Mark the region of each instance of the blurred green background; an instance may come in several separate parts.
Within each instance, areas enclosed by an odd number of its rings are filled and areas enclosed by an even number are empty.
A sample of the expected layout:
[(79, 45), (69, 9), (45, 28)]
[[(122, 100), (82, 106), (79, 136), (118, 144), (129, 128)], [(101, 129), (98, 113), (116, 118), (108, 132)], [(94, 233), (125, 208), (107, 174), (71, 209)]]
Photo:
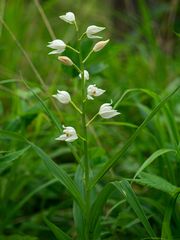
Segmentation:
[[(82, 34), (89, 25), (105, 26), (106, 30), (101, 34), (106, 39), (111, 38), (108, 46), (100, 52), (91, 56), (86, 66), (92, 78), (92, 82), (107, 90), (106, 95), (96, 101), (98, 106), (89, 105), (90, 117), (102, 102), (117, 101), (124, 91), (130, 88), (147, 88), (160, 96), (164, 96), (180, 83), (180, 51), (179, 39), (176, 33), (180, 33), (180, 6), (178, 0), (157, 1), (153, 0), (75, 0), (48, 0), (44, 1), (32, 0), (0, 0), (0, 67), (0, 129), (20, 133), (40, 146), (58, 163), (62, 164), (72, 176), (76, 166), (74, 159), (66, 145), (57, 143), (53, 140), (59, 134), (43, 110), (41, 105), (24, 83), (24, 79), (36, 94), (37, 93), (54, 113), (61, 123), (68, 125), (76, 123), (79, 130), (77, 116), (68, 105), (66, 109), (55, 101), (51, 102), (49, 97), (59, 89), (70, 91), (74, 97), (76, 103), (79, 99), (78, 91), (79, 85), (77, 72), (73, 69), (63, 66), (57, 61), (55, 56), (48, 56), (49, 49), (46, 47), (48, 42), (55, 38), (61, 39), (76, 48), (75, 32), (72, 26), (61, 21), (58, 16), (70, 11), (74, 12)], [(42, 162), (31, 150), (5, 169), (0, 169), (0, 228), (0, 239), (17, 239), (19, 234), (25, 237), (20, 239), (54, 239), (43, 221), (43, 215), (47, 216), (54, 222), (61, 226), (64, 230), (74, 234), (71, 206), (72, 202), (62, 185), (52, 182), (49, 187), (44, 187), (42, 191), (38, 190), (45, 183), (51, 180), (51, 176)], [(125, 159), (117, 167), (114, 172), (106, 176), (104, 181), (115, 178), (132, 176), (144, 159), (159, 147), (171, 147), (173, 143), (163, 118), (159, 114), (140, 139), (131, 149)], [(122, 126), (118, 127), (95, 124), (95, 133), (91, 134), (96, 138), (89, 138), (93, 146), (90, 150), (94, 163), (102, 163), (110, 156), (110, 152), (116, 151), (115, 146), (121, 147), (128, 136), (132, 134), (135, 128)], [(152, 107), (157, 102), (149, 96), (141, 94), (134, 95), (120, 105), (119, 110), (122, 114), (121, 121), (139, 125)], [(127, 208), (122, 217), (113, 216), (118, 221), (113, 224), (106, 222), (105, 227), (110, 226), (112, 237), (103, 239), (119, 239), (117, 234), (121, 234), (122, 239), (140, 239), (139, 233), (145, 230), (139, 225), (129, 229), (126, 224), (135, 217)], [(0, 154), (23, 149), (25, 145), (15, 139), (11, 141), (0, 138)], [(179, 168), (173, 164), (172, 172), (167, 172), (167, 164), (161, 172), (161, 162), (152, 170), (175, 183)], [(179, 95), (175, 95), (169, 107), (178, 125), (180, 121)], [(84, 40), (83, 45), (83, 51), (84, 57), (94, 44), (92, 40)], [(76, 58), (73, 53), (67, 50), (66, 54), (76, 62)], [(154, 195), (155, 200), (159, 196), (156, 191)], [(119, 233), (115, 231), (115, 226), (119, 227)], [(110, 205), (117, 201), (115, 196)], [(171, 174), (175, 168), (175, 175)], [(161, 222), (160, 216), (157, 221)], [(25, 235), (33, 236), (26, 238)], [(78, 142), (75, 147), (79, 147)]]

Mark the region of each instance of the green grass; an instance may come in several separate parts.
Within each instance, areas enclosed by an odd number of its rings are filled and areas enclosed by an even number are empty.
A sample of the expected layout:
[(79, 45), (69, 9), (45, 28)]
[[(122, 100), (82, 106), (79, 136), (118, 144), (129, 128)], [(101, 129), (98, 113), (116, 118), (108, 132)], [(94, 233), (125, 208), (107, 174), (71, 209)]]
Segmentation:
[[(111, 101), (121, 113), (120, 117), (109, 121), (98, 118), (90, 126), (88, 131), (89, 139), (89, 158), (91, 162), (92, 173), (89, 189), (91, 189), (91, 209), (89, 221), (90, 239), (116, 240), (121, 239), (165, 239), (170, 240), (180, 239), (180, 200), (179, 195), (180, 147), (179, 134), (180, 118), (179, 39), (175, 32), (180, 32), (178, 25), (179, 8), (174, 1), (167, 3), (156, 3), (155, 7), (141, 0), (132, 10), (131, 1), (127, 1), (127, 6), (114, 9), (111, 2), (91, 1), (78, 0), (76, 4), (71, 0), (65, 1), (50, 0), (44, 1), (39, 5), (37, 0), (31, 1), (11, 1), (1, 0), (0, 5), (0, 171), (0, 240), (75, 239), (84, 240), (83, 224), (86, 207), (83, 194), (83, 174), (79, 164), (82, 154), (81, 141), (67, 144), (53, 140), (61, 133), (61, 124), (76, 126), (77, 132), (81, 132), (80, 117), (69, 105), (65, 107), (50, 97), (59, 89), (70, 91), (76, 104), (82, 99), (79, 92), (80, 84), (77, 71), (61, 65), (54, 56), (48, 56), (47, 42), (56, 36), (76, 47), (75, 32), (71, 26), (60, 21), (58, 16), (70, 10), (75, 13), (83, 32), (89, 24), (106, 26), (106, 32), (102, 33), (104, 39), (111, 38), (109, 45), (99, 53), (91, 55), (86, 66), (92, 77), (90, 84), (94, 83), (106, 90), (106, 94), (87, 106), (89, 120), (98, 111), (101, 104)], [(84, 58), (92, 46), (92, 41), (84, 39), (82, 48)], [(77, 56), (68, 51), (64, 52), (78, 64)]]

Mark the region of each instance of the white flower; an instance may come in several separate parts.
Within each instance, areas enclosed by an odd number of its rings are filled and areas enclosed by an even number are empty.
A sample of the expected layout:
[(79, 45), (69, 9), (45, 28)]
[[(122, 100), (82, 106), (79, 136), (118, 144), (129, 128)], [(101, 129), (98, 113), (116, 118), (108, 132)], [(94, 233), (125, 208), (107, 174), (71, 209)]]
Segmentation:
[(98, 113), (102, 118), (108, 119), (120, 114), (120, 113), (116, 111), (118, 110), (114, 110), (111, 105), (111, 103), (106, 103), (102, 105), (101, 105), (100, 109)]
[(73, 24), (75, 21), (75, 17), (74, 13), (70, 12), (67, 12), (65, 15), (59, 16), (59, 18), (66, 22), (70, 24)]
[(59, 54), (63, 52), (65, 50), (66, 46), (66, 44), (61, 40), (58, 39), (54, 40), (48, 43), (50, 44), (46, 46), (53, 49), (56, 49), (52, 51), (48, 54)]
[[(84, 70), (84, 78), (85, 80), (89, 80), (89, 72), (86, 70)], [(82, 75), (83, 74), (79, 74), (80, 79)]]
[(60, 61), (64, 64), (70, 66), (74, 65), (73, 64), (72, 60), (68, 57), (66, 56), (59, 56), (58, 59)]
[(89, 26), (86, 31), (87, 37), (90, 38), (102, 38), (99, 36), (93, 34), (95, 34), (99, 32), (100, 32), (106, 28), (104, 27), (100, 27), (93, 25), (91, 26)]
[(72, 142), (76, 140), (77, 138), (78, 140), (78, 137), (76, 131), (73, 127), (68, 126), (68, 127), (63, 126), (64, 130), (63, 129), (63, 134), (56, 138), (56, 140), (64, 141), (68, 142)]
[(102, 49), (106, 46), (109, 41), (109, 39), (105, 41), (100, 41), (94, 45), (96, 46), (93, 47), (93, 51), (96, 52), (100, 51)]
[(103, 94), (105, 91), (105, 90), (98, 88), (97, 88), (95, 84), (93, 85), (89, 85), (87, 89), (87, 94), (88, 92), (87, 97), (89, 100), (93, 100), (94, 98), (93, 97), (99, 96)]
[(71, 100), (70, 94), (66, 91), (61, 91), (57, 90), (58, 93), (55, 95), (51, 95), (54, 97), (60, 102), (64, 104), (68, 104)]

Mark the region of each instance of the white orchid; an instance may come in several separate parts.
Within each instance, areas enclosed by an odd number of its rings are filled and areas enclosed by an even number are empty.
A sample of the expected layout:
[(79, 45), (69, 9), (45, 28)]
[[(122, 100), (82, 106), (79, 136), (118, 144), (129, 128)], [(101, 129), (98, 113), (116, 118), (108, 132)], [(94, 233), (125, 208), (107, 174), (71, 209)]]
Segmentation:
[(63, 104), (68, 104), (71, 100), (70, 94), (66, 91), (61, 91), (57, 90), (58, 93), (55, 95), (51, 95), (54, 97), (60, 102)]
[(118, 111), (113, 109), (111, 105), (113, 103), (106, 103), (102, 105), (101, 106), (98, 113), (102, 118), (108, 119), (120, 114)]
[[(84, 70), (84, 78), (85, 80), (89, 80), (89, 72), (86, 70)], [(79, 77), (82, 78), (82, 74), (79, 74)]]
[(56, 49), (52, 51), (48, 54), (58, 54), (62, 53), (65, 49), (66, 48), (66, 44), (61, 40), (59, 39), (55, 39), (57, 40), (54, 40), (50, 42), (48, 42), (50, 43), (46, 46), (53, 49)]
[(97, 88), (95, 84), (93, 85), (89, 85), (87, 89), (87, 97), (89, 100), (93, 100), (94, 98), (92, 97), (96, 97), (102, 95), (105, 91), (105, 90), (98, 88)]
[(56, 140), (64, 141), (68, 142), (72, 142), (76, 140), (77, 138), (78, 140), (78, 137), (76, 131), (73, 127), (68, 126), (68, 127), (63, 126), (64, 130), (63, 129), (63, 134), (56, 138)]
[(64, 15), (59, 16), (59, 18), (68, 23), (71, 24), (75, 23), (75, 17), (74, 13), (70, 12), (68, 12)]
[(109, 38), (108, 40), (102, 41), (97, 42), (93, 48), (93, 51), (96, 52), (100, 51), (101, 50), (106, 46), (109, 41)]
[(95, 34), (100, 32), (106, 28), (104, 27), (100, 27), (93, 25), (92, 25), (88, 27), (86, 31), (86, 34), (88, 38), (102, 38), (102, 37), (95, 35)]

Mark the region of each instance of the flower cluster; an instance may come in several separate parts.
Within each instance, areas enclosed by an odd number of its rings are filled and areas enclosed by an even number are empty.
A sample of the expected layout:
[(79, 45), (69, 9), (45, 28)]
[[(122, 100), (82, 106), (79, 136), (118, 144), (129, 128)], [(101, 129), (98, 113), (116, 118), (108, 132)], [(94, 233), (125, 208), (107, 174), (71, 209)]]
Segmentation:
[[(80, 52), (68, 45), (63, 41), (59, 39), (55, 39), (46, 46), (54, 50), (48, 54), (56, 54), (60, 55), (62, 53), (68, 48), (80, 55)], [(116, 116), (120, 114), (117, 110), (113, 109), (112, 103), (105, 103), (100, 106), (99, 112), (88, 122), (90, 123), (98, 115), (105, 119), (108, 119)], [(82, 112), (76, 105), (72, 100), (70, 95), (67, 91), (61, 90), (57, 90), (57, 93), (52, 96), (57, 99), (60, 103), (65, 104), (71, 103), (74, 108), (82, 115)], [(78, 67), (69, 57), (65, 56), (58, 56), (58, 60), (64, 64), (68, 66), (74, 66), (79, 73), (79, 78), (85, 80), (89, 80), (90, 78), (89, 72), (86, 70), (81, 71)], [(56, 138), (56, 140), (71, 142), (75, 141), (78, 137), (76, 131), (73, 127), (69, 126), (67, 127), (63, 126), (64, 130), (63, 129), (63, 134)], [(87, 27), (86, 31), (83, 33), (79, 39), (79, 41), (85, 36), (90, 39), (99, 39), (103, 37), (96, 35), (105, 29), (105, 27), (101, 27), (94, 25), (90, 25), (92, 26)], [(86, 93), (86, 98), (82, 101), (92, 100), (96, 97), (100, 96), (106, 91), (97, 87), (96, 84), (92, 84), (87, 86)], [(104, 48), (108, 43), (110, 39), (103, 41), (97, 42), (87, 56), (83, 61), (83, 65), (93, 52), (98, 52)], [(71, 12), (67, 12), (66, 14), (59, 17), (62, 20), (70, 24), (74, 24), (77, 31), (78, 31), (75, 15)]]

